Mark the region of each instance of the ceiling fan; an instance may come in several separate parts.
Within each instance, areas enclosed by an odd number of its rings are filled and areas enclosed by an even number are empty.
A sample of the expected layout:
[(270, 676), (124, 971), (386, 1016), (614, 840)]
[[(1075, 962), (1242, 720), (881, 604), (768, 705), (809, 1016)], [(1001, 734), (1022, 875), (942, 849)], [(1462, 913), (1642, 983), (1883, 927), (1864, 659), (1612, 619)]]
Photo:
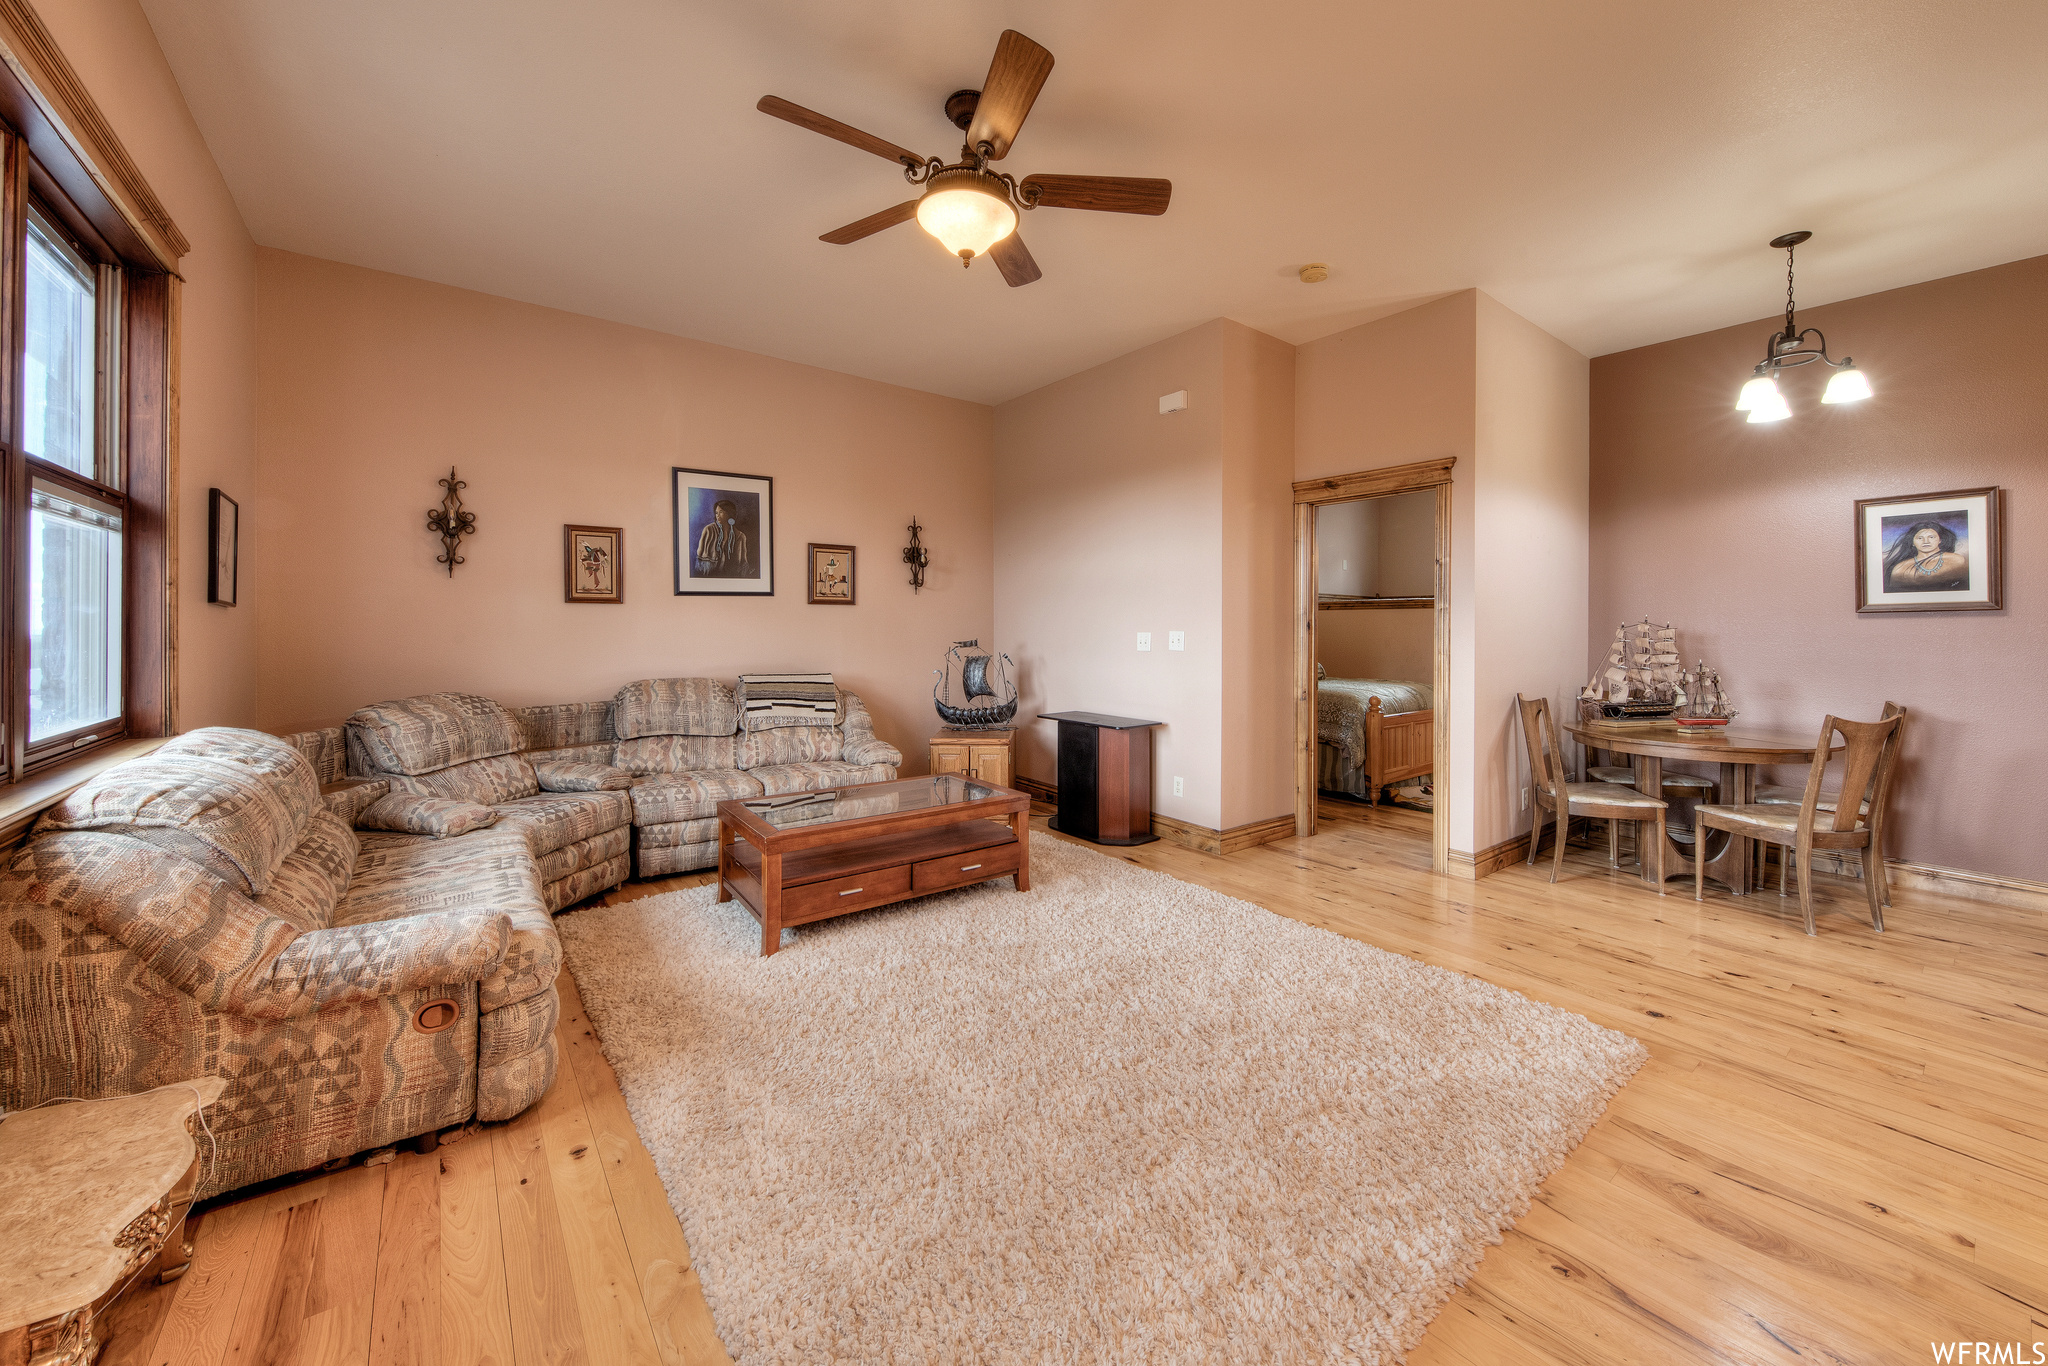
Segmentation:
[(1013, 29), (1002, 32), (983, 89), (957, 91), (944, 102), (945, 117), (966, 134), (960, 161), (947, 165), (775, 96), (764, 96), (756, 107), (761, 111), (900, 164), (909, 183), (926, 187), (922, 195), (822, 235), (821, 241), (844, 246), (914, 218), (967, 266), (978, 254), (991, 256), (1010, 287), (1025, 285), (1040, 278), (1042, 273), (1016, 231), (1020, 211), (1046, 207), (1158, 215), (1167, 211), (1172, 186), (1166, 179), (1064, 175), (1031, 175), (1020, 181), (989, 166), (1007, 155), (1054, 63), (1048, 50)]

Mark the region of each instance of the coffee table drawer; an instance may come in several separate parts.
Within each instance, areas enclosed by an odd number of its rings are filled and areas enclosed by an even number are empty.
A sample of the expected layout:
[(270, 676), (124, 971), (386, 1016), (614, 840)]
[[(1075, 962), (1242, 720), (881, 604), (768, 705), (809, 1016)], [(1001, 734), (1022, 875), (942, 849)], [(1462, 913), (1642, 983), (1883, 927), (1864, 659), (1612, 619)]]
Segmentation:
[(782, 919), (787, 925), (858, 909), (904, 895), (911, 890), (910, 867), (900, 866), (786, 889), (782, 893)]
[(1015, 872), (1018, 867), (1018, 845), (1013, 842), (970, 852), (922, 861), (912, 866), (911, 888), (919, 892), (969, 884)]

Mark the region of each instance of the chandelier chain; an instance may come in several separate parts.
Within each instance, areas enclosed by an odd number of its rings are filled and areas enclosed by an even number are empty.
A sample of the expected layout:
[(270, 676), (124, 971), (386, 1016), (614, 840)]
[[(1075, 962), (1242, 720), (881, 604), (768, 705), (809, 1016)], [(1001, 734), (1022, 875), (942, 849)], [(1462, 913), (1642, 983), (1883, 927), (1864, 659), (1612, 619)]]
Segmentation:
[(1785, 336), (1789, 338), (1794, 337), (1794, 253), (1797, 248), (1793, 245), (1787, 245), (1787, 289), (1785, 315)]

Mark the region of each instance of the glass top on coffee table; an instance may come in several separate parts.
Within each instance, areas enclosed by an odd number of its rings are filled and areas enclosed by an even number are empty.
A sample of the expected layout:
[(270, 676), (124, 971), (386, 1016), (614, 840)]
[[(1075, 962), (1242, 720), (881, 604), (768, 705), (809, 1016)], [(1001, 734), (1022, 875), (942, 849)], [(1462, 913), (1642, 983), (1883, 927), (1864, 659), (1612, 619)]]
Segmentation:
[(778, 828), (792, 828), (968, 804), (1006, 795), (1004, 790), (950, 774), (901, 779), (827, 791), (785, 793), (741, 800), (738, 804), (755, 817)]

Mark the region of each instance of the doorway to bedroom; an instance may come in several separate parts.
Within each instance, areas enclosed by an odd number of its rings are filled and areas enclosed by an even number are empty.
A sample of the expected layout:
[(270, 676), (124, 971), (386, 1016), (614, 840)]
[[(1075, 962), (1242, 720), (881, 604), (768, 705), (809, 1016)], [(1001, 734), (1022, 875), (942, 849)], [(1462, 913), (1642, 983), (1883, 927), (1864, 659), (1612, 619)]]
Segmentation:
[(1297, 484), (1296, 528), (1298, 580), (1297, 833), (1312, 834), (1319, 825), (1365, 826), (1388, 859), (1445, 872), (1441, 699), (1447, 674), (1448, 606), (1443, 566), (1448, 564), (1449, 460)]

